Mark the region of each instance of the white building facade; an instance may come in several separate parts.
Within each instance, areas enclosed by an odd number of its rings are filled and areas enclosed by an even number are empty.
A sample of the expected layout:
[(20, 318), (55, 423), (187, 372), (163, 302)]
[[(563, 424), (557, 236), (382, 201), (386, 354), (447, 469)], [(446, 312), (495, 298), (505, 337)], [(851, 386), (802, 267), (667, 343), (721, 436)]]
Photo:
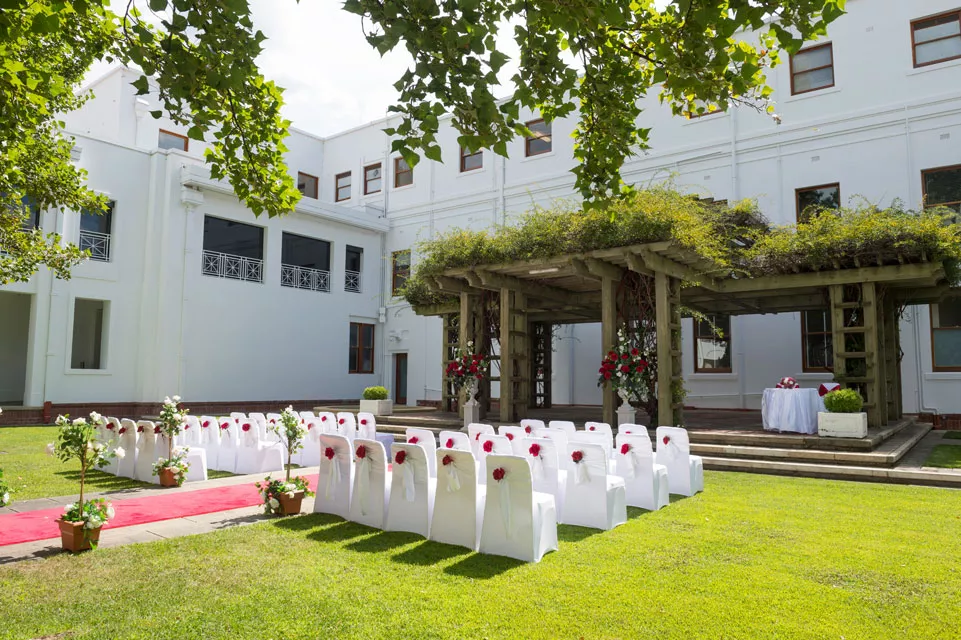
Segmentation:
[[(195, 402), (356, 399), (364, 387), (384, 383), (398, 401), (410, 404), (441, 399), (441, 321), (416, 316), (405, 302), (391, 294), (408, 261), (417, 262), (417, 243), (453, 227), (484, 229), (507, 223), (535, 205), (573, 198), (572, 118), (532, 126), (545, 137), (512, 143), (507, 160), (486, 150), (470, 157), (459, 152), (454, 129), (444, 124), (439, 136), (446, 162), (422, 161), (411, 172), (391, 150), (384, 119), (324, 139), (294, 131), (287, 162), (307, 195), (290, 216), (270, 220), (253, 217), (224, 185), (210, 181), (196, 140), (182, 150), (182, 128), (151, 118), (129, 84), (137, 75), (120, 69), (95, 85), (96, 98), (67, 119), (91, 186), (116, 202), (110, 219), (108, 259), (87, 261), (67, 283), (40, 272), (27, 283), (0, 288), (0, 403), (147, 402), (174, 391)], [(883, 206), (898, 199), (911, 208), (940, 203), (961, 209), (961, 9), (956, 0), (852, 0), (826, 36), (768, 73), (782, 124), (744, 107), (689, 119), (675, 117), (652, 96), (638, 124), (652, 128), (651, 151), (626, 162), (623, 177), (638, 186), (671, 178), (679, 189), (714, 201), (754, 198), (773, 224), (794, 223), (805, 202), (847, 203), (858, 197)], [(832, 378), (824, 318), (814, 313), (733, 317), (726, 341), (696, 336), (692, 320), (683, 322), (684, 368), (690, 406), (758, 409), (762, 390), (788, 374), (807, 386)], [(961, 302), (948, 300), (939, 305), (906, 308), (902, 323), (904, 410), (911, 413), (961, 414)], [(600, 404), (595, 377), (600, 355), (600, 325), (560, 326), (555, 333), (552, 388), (553, 404)], [(75, 212), (46, 211), (40, 221), (45, 231), (59, 230), (68, 241), (101, 243), (104, 230)]]

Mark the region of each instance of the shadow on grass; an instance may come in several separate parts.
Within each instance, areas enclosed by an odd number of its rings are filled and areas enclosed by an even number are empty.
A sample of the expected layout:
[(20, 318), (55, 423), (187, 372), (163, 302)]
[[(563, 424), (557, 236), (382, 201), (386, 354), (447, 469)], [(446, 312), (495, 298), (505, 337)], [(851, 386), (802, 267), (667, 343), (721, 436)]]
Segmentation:
[[(110, 492), (142, 488), (150, 484), (128, 478), (113, 475), (100, 471), (88, 471), (85, 481), (90, 489), (100, 492)], [(64, 470), (54, 472), (54, 474), (73, 483), (79, 484), (80, 476), (79, 470)]]
[(422, 544), (413, 547), (391, 557), (392, 561), (415, 566), (431, 566), (437, 563), (460, 556), (464, 556), (471, 553), (471, 549), (448, 544), (425, 540)]
[(558, 542), (578, 542), (597, 535), (607, 533), (603, 530), (575, 525), (562, 524), (557, 527)]
[(370, 553), (379, 553), (387, 551), (397, 547), (404, 546), (423, 539), (423, 537), (417, 534), (402, 532), (391, 532), (381, 531), (366, 527), (362, 527), (367, 531), (379, 531), (376, 534), (350, 543), (344, 548), (354, 551)]
[[(335, 521), (329, 526), (310, 532), (307, 536), (308, 539), (320, 542), (345, 542), (369, 534), (373, 529), (354, 523), (344, 520), (339, 521)], [(296, 520), (302, 520), (309, 521), (316, 517), (325, 519), (314, 523), (327, 524), (331, 522), (325, 518), (336, 518), (336, 516), (321, 516), (319, 513), (318, 516), (309, 516), (305, 518), (299, 518)]]
[(321, 526), (340, 524), (350, 524), (338, 516), (330, 514), (318, 514), (310, 513), (292, 517), (277, 518), (273, 521), (273, 525), (279, 528), (294, 531), (305, 531), (314, 529)]
[(523, 561), (505, 557), (475, 553), (445, 568), (444, 573), (451, 575), (476, 579), (488, 579), (496, 577), (512, 569), (525, 565)]
[(628, 506), (627, 509), (627, 514), (628, 520), (632, 520), (653, 512), (649, 510), (641, 508)]

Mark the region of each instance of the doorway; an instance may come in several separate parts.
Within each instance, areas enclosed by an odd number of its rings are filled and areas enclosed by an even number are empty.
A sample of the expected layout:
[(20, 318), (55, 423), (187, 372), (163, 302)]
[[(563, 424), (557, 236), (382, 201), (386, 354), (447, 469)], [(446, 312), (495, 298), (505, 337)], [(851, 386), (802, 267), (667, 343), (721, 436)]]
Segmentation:
[(408, 353), (398, 353), (394, 355), (394, 404), (404, 406), (407, 404), (407, 375)]

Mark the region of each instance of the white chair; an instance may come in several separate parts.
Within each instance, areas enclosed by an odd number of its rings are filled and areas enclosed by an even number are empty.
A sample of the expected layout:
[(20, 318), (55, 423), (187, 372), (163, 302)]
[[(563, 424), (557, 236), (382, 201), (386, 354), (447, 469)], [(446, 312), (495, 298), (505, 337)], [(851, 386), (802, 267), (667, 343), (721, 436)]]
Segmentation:
[(261, 441), (256, 421), (247, 419), (241, 422), (238, 434), (239, 441), (237, 450), (236, 473), (245, 475), (250, 474), (275, 472), (284, 471), (285, 459), (280, 446), (272, 446)]
[[(106, 444), (109, 451), (115, 451), (119, 443), (119, 433), (121, 426), (120, 421), (114, 417), (106, 417), (102, 426), (103, 432), (103, 439), (101, 439), (100, 431), (101, 427), (98, 425), (98, 440)], [(113, 475), (118, 475), (117, 472), (120, 463), (120, 459), (115, 457), (101, 470), (104, 472)]]
[[(355, 468), (348, 520), (383, 530), (386, 525), (387, 511), (391, 482), (391, 474), (387, 468), (387, 455), (382, 444), (375, 439), (357, 438), (353, 443)], [(358, 455), (362, 447), (364, 454), (362, 458)]]
[[(534, 490), (554, 496), (557, 521), (562, 523), (564, 510), (567, 478), (568, 471), (562, 469), (559, 461), (561, 453), (557, 447), (556, 441), (545, 437), (526, 437), (522, 440), (523, 454), (530, 462)], [(547, 431), (547, 428), (539, 431)]]
[[(608, 474), (608, 457), (604, 448), (597, 444), (573, 442), (568, 443), (568, 456), (574, 463), (574, 469), (568, 473), (565, 503), (564, 523), (605, 530), (611, 529), (627, 521), (625, 479)], [(580, 453), (580, 462), (573, 460)]]
[(136, 423), (128, 419), (122, 419), (118, 431), (118, 446), (124, 449), (125, 455), (123, 459), (118, 459), (115, 475), (122, 477), (132, 478), (136, 478), (137, 444), (137, 427)]
[(106, 441), (113, 440), (115, 444), (118, 437), (118, 433), (120, 426), (120, 421), (115, 417), (105, 417), (102, 427), (105, 431)]
[(280, 414), (274, 413), (269, 413), (264, 416), (264, 422), (261, 424), (258, 420), (258, 425), (261, 435), (261, 440), (279, 442), (279, 436), (271, 431), (272, 426), (281, 424), (281, 418)]
[[(533, 491), (530, 466), (527, 460), (516, 456), (490, 455), (487, 476), (487, 491), (479, 549), (481, 553), (505, 556), (528, 562), (538, 562), (546, 552), (557, 549), (557, 526), (554, 496)], [(499, 480), (494, 478), (494, 471), (504, 474)]]
[(396, 443), (391, 446), (392, 472), (386, 531), (412, 532), (429, 538), (431, 515), (434, 504), (436, 485), (436, 479), (430, 477), (426, 449), (422, 444), (404, 444)]
[(641, 435), (650, 439), (646, 426), (632, 423), (624, 423), (618, 427), (618, 435), (624, 434), (625, 435)]
[(533, 436), (536, 429), (546, 428), (543, 420), (533, 419), (522, 419), (520, 422), (520, 426), (526, 436)]
[(233, 473), (237, 472), (237, 458), (239, 446), (239, 428), (232, 418), (223, 417), (218, 420), (219, 440), (218, 467), (219, 469)]
[(307, 433), (303, 441), (301, 450), (296, 453), (292, 456), (292, 463), (306, 467), (319, 466), (321, 454), (320, 447), (320, 436), (324, 433), (320, 421), (316, 418), (307, 422)]
[(482, 435), (492, 435), (496, 433), (493, 426), (486, 424), (472, 423), (468, 425), (468, 435), (474, 455), (478, 458), (479, 441)]
[(485, 470), (487, 457), (492, 454), (503, 455), (513, 455), (513, 448), (509, 439), (505, 436), (487, 434), (480, 436), (478, 452), (476, 456), (479, 462), (478, 479), (484, 484), (488, 475)]
[(610, 424), (601, 422), (589, 422), (591, 421), (585, 423), (584, 431), (600, 433), (609, 435), (613, 437), (613, 431)]
[(604, 448), (606, 457), (610, 460), (613, 455), (613, 438), (610, 433), (583, 431), (577, 431), (572, 434), (568, 434), (568, 439), (570, 443), (596, 444)]
[(703, 464), (701, 457), (690, 454), (690, 445), (688, 433), (685, 429), (679, 427), (661, 426), (656, 429), (656, 462), (666, 467), (669, 481), (670, 493), (691, 496), (704, 489)]
[(440, 448), (454, 449), (473, 452), (470, 436), (461, 431), (445, 431), (441, 432), (439, 436)]
[(437, 447), (433, 432), (429, 430), (420, 428), (407, 428), (405, 434), (407, 443), (414, 444), (420, 444), (425, 448), (430, 476), (436, 478), (437, 474), (435, 455)]
[(331, 412), (319, 412), (317, 415), (318, 420), (321, 422), (323, 433), (327, 434), (328, 433), (332, 434), (337, 433), (337, 419), (335, 414)]
[(535, 437), (540, 438), (546, 438), (552, 441), (558, 454), (558, 465), (561, 470), (570, 471), (572, 467), (572, 464), (569, 457), (565, 455), (567, 450), (569, 439), (568, 431), (562, 429), (548, 428), (535, 430)]
[(521, 442), (528, 434), (523, 426), (505, 426), (498, 427), (498, 434), (508, 438), (511, 443), (512, 449), (512, 453), (515, 455), (523, 456), (525, 451)]
[(200, 420), (195, 416), (188, 414), (184, 420), (183, 442), (188, 446), (197, 447), (202, 446), (202, 436), (201, 432), (202, 428)]
[(199, 437), (199, 446), (205, 450), (208, 469), (220, 469), (219, 461), (220, 449), (220, 435), (219, 422), (215, 417), (203, 415), (198, 418), (200, 424)]
[(376, 439), (376, 418), (371, 412), (359, 412), (357, 415), (357, 427), (358, 431), (356, 435), (360, 438), (369, 439)]
[(336, 415), (337, 420), (336, 425), (336, 432), (345, 437), (351, 442), (355, 439), (357, 430), (356, 419), (353, 413), (347, 412), (338, 412)]
[(321, 434), (320, 439), (321, 456), (319, 468), (318, 483), (314, 505), (314, 513), (325, 513), (337, 515), (345, 519), (349, 518), (352, 486), (355, 469), (352, 461), (354, 454), (349, 440), (344, 436), (337, 434)]
[(186, 454), (186, 461), (189, 466), (184, 479), (184, 483), (204, 481), (208, 479), (208, 468), (205, 448), (185, 446), (182, 447)]
[(315, 414), (311, 411), (300, 411), (299, 414), (303, 420), (305, 425), (307, 421), (308, 421), (316, 418)]
[(478, 551), (486, 492), (486, 485), (478, 485), (476, 473), (477, 468), (475, 459), (470, 450), (446, 448), (436, 450), (436, 461), (439, 472), (430, 530), (430, 540), (469, 548), (474, 551)]
[(230, 412), (230, 416), (234, 421), (235, 423), (239, 424), (243, 421), (247, 419), (246, 413), (238, 412)]
[(576, 431), (576, 427), (574, 422), (570, 421), (552, 420), (548, 422), (548, 427), (552, 429), (557, 429), (565, 432), (569, 434)]
[(667, 468), (662, 465), (655, 464), (651, 441), (646, 435), (634, 434), (618, 434), (616, 441), (616, 474), (625, 480), (627, 505), (652, 510), (657, 510), (669, 504), (669, 489)]
[(248, 419), (255, 422), (258, 428), (261, 440), (270, 441), (275, 441), (279, 442), (279, 436), (268, 429), (268, 421), (265, 414), (257, 412), (252, 412), (248, 414)]
[(135, 479), (145, 482), (159, 484), (159, 477), (153, 475), (153, 464), (156, 459), (156, 436), (153, 423), (149, 421), (138, 421), (136, 430), (137, 432), (137, 446), (135, 472)]

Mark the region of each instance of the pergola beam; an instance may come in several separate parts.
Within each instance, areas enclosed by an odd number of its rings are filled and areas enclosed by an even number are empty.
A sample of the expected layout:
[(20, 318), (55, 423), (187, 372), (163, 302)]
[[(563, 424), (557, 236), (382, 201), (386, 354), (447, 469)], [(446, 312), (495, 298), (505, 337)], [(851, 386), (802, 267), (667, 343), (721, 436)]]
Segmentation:
[[(492, 273), (478, 268), (475, 272), (478, 284), (471, 282), (472, 286), (478, 286), (495, 291), (503, 289), (508, 289), (543, 300), (555, 301), (571, 307), (583, 307), (584, 305), (576, 293), (549, 285), (525, 280), (511, 276)], [(464, 275), (471, 281), (470, 273)]]
[(885, 282), (895, 286), (899, 281), (914, 280), (937, 280), (944, 275), (943, 265), (939, 263), (923, 263), (917, 264), (898, 265), (829, 271), (760, 277), (725, 281), (718, 284), (717, 291), (721, 293), (733, 293), (808, 287), (821, 287), (835, 285)]
[(712, 291), (717, 291), (718, 285), (714, 279), (689, 267), (659, 255), (650, 250), (641, 248), (625, 255), (632, 270), (644, 273), (638, 269), (642, 268), (637, 261), (639, 256), (643, 261), (644, 265), (651, 270), (664, 273), (670, 276), (687, 282), (698, 283), (703, 287)]

